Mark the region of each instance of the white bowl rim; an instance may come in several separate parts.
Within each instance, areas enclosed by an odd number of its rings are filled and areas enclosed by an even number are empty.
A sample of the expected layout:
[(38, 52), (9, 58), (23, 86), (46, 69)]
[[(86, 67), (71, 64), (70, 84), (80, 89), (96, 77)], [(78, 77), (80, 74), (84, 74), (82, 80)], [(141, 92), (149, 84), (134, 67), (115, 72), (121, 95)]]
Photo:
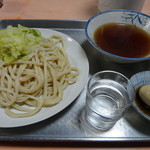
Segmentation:
[(133, 58), (125, 57), (113, 54), (102, 49), (93, 42), (89, 36), (87, 30), (88, 26), (91, 21), (92, 20), (98, 16), (102, 14), (116, 12), (130, 12), (138, 14), (142, 14), (140, 15), (145, 16), (149, 18), (150, 18), (150, 16), (146, 14), (139, 12), (131, 10), (121, 9), (112, 9), (114, 10), (109, 10), (102, 12), (98, 13), (87, 20), (87, 22), (85, 26), (85, 33), (88, 40), (95, 48), (101, 51), (102, 51), (102, 52), (117, 58), (128, 60), (142, 61), (150, 59), (150, 56), (145, 57), (141, 58)]

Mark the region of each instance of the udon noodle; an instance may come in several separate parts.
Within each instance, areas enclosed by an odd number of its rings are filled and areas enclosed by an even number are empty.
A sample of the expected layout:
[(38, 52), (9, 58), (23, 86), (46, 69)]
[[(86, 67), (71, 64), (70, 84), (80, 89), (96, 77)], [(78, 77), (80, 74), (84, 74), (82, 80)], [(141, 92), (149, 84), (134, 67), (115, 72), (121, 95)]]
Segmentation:
[(62, 37), (55, 35), (48, 38), (43, 38), (42, 42), (40, 43), (35, 51), (29, 55), (27, 60), (23, 60), (21, 59), (11, 64), (6, 65), (1, 62), (0, 71), (0, 106), (5, 109), (5, 113), (11, 117), (26, 117), (31, 116), (35, 114), (40, 111), (42, 107), (47, 107), (52, 106), (60, 102), (63, 96), (64, 89), (70, 84), (76, 82), (79, 71), (77, 68), (71, 66), (67, 56), (66, 51), (65, 53), (66, 46), (65, 42)]

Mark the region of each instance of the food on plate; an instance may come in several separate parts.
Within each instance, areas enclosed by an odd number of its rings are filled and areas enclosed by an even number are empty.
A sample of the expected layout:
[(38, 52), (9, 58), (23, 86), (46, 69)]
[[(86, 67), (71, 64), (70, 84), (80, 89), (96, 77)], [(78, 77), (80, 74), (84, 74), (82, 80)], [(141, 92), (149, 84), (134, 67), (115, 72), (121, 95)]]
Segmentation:
[(66, 46), (65, 39), (57, 35), (53, 35), (47, 38), (43, 37), (40, 32), (36, 29), (32, 29), (19, 25), (16, 27), (8, 26), (6, 29), (0, 30), (0, 106), (5, 109), (5, 113), (11, 117), (17, 118), (18, 117), (26, 117), (31, 116), (35, 114), (40, 111), (42, 107), (49, 107), (55, 105), (60, 102), (63, 96), (63, 92), (68, 85), (76, 82), (79, 74), (79, 69), (71, 65), (68, 58), (66, 51), (65, 52)]
[(42, 38), (41, 34), (38, 30), (32, 29), (19, 25), (16, 27), (8, 26), (6, 29), (0, 30), (0, 59), (4, 61), (5, 64), (7, 64), (11, 63), (16, 60), (27, 56), (35, 50), (36, 50), (39, 45), (38, 45), (40, 42)]
[(141, 86), (136, 89), (136, 93), (135, 102), (140, 111), (142, 111), (145, 115), (150, 116), (150, 112), (149, 97), (149, 87), (148, 86), (150, 85), (143, 85)]
[(142, 85), (144, 86), (140, 87), (139, 92), (139, 96), (140, 96), (142, 101), (147, 105), (150, 107), (150, 85)]

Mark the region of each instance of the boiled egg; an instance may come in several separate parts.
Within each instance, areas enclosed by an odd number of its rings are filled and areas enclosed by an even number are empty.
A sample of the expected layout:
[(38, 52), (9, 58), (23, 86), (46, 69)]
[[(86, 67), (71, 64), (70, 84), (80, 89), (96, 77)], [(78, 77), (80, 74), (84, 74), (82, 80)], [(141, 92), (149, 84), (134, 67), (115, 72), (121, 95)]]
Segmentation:
[(150, 106), (150, 85), (143, 85), (139, 90), (139, 95), (143, 102), (149, 106)]

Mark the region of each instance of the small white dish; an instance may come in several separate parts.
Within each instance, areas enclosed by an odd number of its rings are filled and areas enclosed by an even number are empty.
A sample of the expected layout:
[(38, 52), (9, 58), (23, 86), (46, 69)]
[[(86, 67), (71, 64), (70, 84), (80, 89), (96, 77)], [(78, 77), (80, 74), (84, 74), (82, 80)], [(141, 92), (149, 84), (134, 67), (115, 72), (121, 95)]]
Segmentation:
[(99, 13), (89, 19), (86, 25), (85, 29), (85, 33), (88, 40), (92, 45), (94, 47), (103, 55), (113, 62), (120, 63), (132, 63), (141, 61), (145, 60), (150, 59), (150, 57), (149, 56), (141, 58), (131, 58), (119, 56), (106, 51), (102, 49), (95, 43), (94, 38), (93, 36), (96, 29), (101, 26), (105, 24), (112, 23), (124, 23), (133, 25), (143, 29), (147, 32), (150, 33), (150, 16), (139, 12), (128, 10), (122, 9), (118, 10), (111, 10)]
[[(132, 83), (136, 91), (139, 87), (140, 87), (144, 85), (146, 85), (150, 84), (150, 71), (145, 71), (137, 73), (130, 78), (130, 80)], [(137, 102), (136, 101), (135, 99), (133, 102), (133, 108), (142, 116), (148, 120), (150, 120), (150, 115), (148, 115), (148, 114), (144, 112), (145, 111), (141, 109), (145, 107), (144, 106), (140, 107), (139, 106)], [(149, 111), (150, 113), (150, 108)]]

